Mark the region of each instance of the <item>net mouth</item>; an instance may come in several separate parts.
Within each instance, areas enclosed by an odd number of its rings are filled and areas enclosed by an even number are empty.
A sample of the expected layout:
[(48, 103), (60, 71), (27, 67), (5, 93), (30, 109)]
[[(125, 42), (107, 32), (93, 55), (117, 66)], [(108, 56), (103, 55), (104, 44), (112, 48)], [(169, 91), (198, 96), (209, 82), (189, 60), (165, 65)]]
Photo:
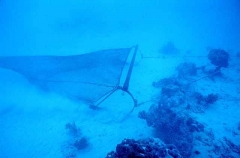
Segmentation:
[(131, 75), (138, 47), (138, 46), (128, 48), (122, 48), (102, 50), (79, 55), (67, 56), (10, 56), (0, 57), (0, 67), (14, 71), (24, 76), (32, 83), (36, 85), (40, 88), (55, 92), (66, 96), (72, 99), (73, 98), (88, 103), (92, 108), (96, 108), (117, 90), (121, 90), (130, 95), (134, 103), (135, 108), (136, 100), (129, 91), (129, 87)]

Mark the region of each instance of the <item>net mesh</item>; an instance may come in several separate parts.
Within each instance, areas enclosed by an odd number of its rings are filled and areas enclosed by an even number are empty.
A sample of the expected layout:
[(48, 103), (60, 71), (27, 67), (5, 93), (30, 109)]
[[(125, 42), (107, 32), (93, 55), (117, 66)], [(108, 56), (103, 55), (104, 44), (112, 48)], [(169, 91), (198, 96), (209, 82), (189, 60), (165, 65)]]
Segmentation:
[(68, 56), (18, 56), (0, 57), (0, 67), (9, 69), (19, 73), (26, 77), (28, 80), (46, 90), (54, 91), (85, 102), (92, 104), (97, 101), (105, 95), (111, 92), (119, 86), (121, 75), (129, 54), (131, 52), (131, 48), (123, 48), (119, 49), (113, 49), (98, 51), (90, 53), (80, 55)]

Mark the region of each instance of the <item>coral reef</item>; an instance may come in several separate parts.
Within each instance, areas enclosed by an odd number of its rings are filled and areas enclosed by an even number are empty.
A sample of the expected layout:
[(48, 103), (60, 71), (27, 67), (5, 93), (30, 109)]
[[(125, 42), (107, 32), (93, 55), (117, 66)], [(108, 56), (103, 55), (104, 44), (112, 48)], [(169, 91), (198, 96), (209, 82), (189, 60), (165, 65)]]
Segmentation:
[(146, 120), (147, 124), (155, 128), (155, 135), (166, 143), (169, 144), (174, 144), (178, 148), (180, 152), (183, 157), (189, 157), (191, 154), (193, 146), (193, 132), (203, 132), (204, 130), (204, 126), (196, 121), (194, 119), (187, 115), (181, 112), (181, 113), (165, 105), (159, 103), (158, 105), (152, 105), (148, 112), (144, 111), (139, 112), (139, 117)]
[(205, 98), (206, 105), (207, 104), (211, 104), (215, 103), (218, 99), (218, 95), (216, 94), (208, 94)]
[(136, 140), (132, 139), (125, 139), (121, 142), (123, 143), (118, 144), (116, 148), (116, 151), (113, 151), (107, 154), (106, 158), (182, 158), (178, 150), (175, 146), (170, 144), (168, 145), (165, 144), (158, 139), (149, 138), (147, 139)]
[(89, 146), (89, 145), (88, 141), (86, 137), (82, 137), (76, 140), (75, 141), (73, 145), (76, 149), (80, 150), (84, 149)]
[(213, 149), (211, 150), (211, 155), (210, 155), (208, 155), (214, 157), (212, 155), (212, 154), (218, 156), (216, 157), (225, 158), (235, 158), (240, 157), (240, 145), (238, 145), (234, 144), (231, 140), (225, 137), (224, 136), (223, 140), (219, 140), (219, 142), (213, 144)]
[(211, 63), (217, 67), (217, 69), (221, 69), (219, 68), (223, 67), (225, 68), (228, 67), (229, 63), (228, 64), (229, 57), (229, 53), (228, 53), (222, 49), (214, 49), (210, 50), (210, 51), (208, 55), (208, 59), (212, 62)]
[(180, 77), (184, 78), (190, 76), (195, 76), (197, 74), (197, 70), (198, 70), (195, 64), (191, 62), (183, 62), (185, 63), (180, 63), (182, 64), (178, 65), (176, 69), (178, 73), (178, 77)]
[(80, 135), (81, 133), (79, 127), (78, 129), (75, 123), (76, 122), (71, 122), (73, 123), (68, 123), (65, 125), (65, 129), (67, 130), (69, 134), (75, 137)]
[(166, 43), (160, 50), (161, 53), (165, 55), (171, 55), (178, 54), (179, 53), (179, 49), (177, 49), (173, 42), (170, 41)]
[(169, 106), (174, 107), (184, 104), (185, 104), (186, 97), (185, 92), (185, 87), (184, 83), (181, 83), (179, 79), (175, 77), (168, 77), (170, 78), (165, 78), (163, 79), (153, 83), (153, 86), (157, 88), (160, 88), (161, 90), (160, 96), (158, 98), (158, 102), (162, 102), (162, 104), (165, 104)]
[(62, 153), (65, 158), (72, 158), (77, 157), (77, 154), (79, 150), (82, 150), (87, 148), (88, 146), (89, 148), (89, 142), (87, 138), (81, 134), (81, 130), (77, 126), (74, 121), (73, 123), (68, 123), (65, 125), (65, 129), (67, 130), (68, 135), (68, 139), (63, 143), (62, 148)]
[(218, 94), (211, 93), (206, 95), (204, 95), (198, 92), (192, 92), (194, 93), (190, 94), (189, 100), (187, 108), (193, 112), (198, 113), (202, 113), (206, 111), (206, 109), (208, 109), (210, 105), (215, 103), (219, 98)]
[[(154, 128), (154, 136), (161, 139), (165, 144), (174, 144), (183, 157), (216, 157), (227, 158), (225, 157), (234, 158), (240, 156), (240, 146), (237, 141), (239, 136), (240, 123), (236, 123), (236, 130), (232, 130), (232, 135), (228, 138), (224, 137), (220, 138), (214, 135), (215, 130), (209, 128), (207, 124), (203, 124), (195, 120), (195, 116), (201, 116), (211, 105), (223, 101), (219, 99), (230, 95), (222, 93), (221, 89), (219, 92), (219, 84), (227, 79), (229, 79), (220, 70), (229, 66), (229, 54), (225, 51), (221, 49), (213, 49), (208, 53), (208, 58), (214, 66), (215, 68), (204, 66), (197, 68), (195, 64), (190, 62), (181, 63), (176, 69), (178, 73), (171, 77), (162, 79), (152, 84), (155, 88), (159, 88), (160, 93), (156, 98), (156, 102), (146, 111), (140, 111), (138, 115), (140, 118), (146, 120), (147, 124)], [(221, 77), (220, 81), (212, 83), (211, 80), (215, 81), (215, 77)], [(210, 109), (214, 111), (214, 106)]]
[(180, 86), (181, 84), (177, 78), (172, 76), (173, 77), (164, 78), (156, 82), (153, 82), (152, 85), (153, 86), (156, 88), (162, 88), (163, 86), (172, 85)]
[(202, 94), (198, 92), (194, 92), (192, 96), (192, 98), (194, 98), (196, 100), (197, 104), (207, 105), (215, 103), (218, 99), (218, 95), (216, 94), (214, 94), (212, 93), (205, 96)]
[(160, 102), (162, 102), (162, 104), (164, 104), (168, 106), (175, 107), (185, 103), (185, 94), (181, 87), (180, 87), (176, 85), (165, 85), (167, 86), (163, 86), (161, 91)]

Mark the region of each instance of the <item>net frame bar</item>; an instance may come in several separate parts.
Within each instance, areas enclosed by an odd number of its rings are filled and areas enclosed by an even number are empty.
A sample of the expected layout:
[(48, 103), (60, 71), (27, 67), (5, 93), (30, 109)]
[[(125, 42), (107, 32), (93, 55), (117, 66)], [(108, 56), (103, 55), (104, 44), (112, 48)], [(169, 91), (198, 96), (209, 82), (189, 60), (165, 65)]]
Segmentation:
[(124, 82), (123, 87), (119, 86), (114, 89), (105, 95), (96, 102), (96, 104), (93, 104), (89, 106), (94, 109), (95, 108), (97, 107), (113, 94), (115, 92), (118, 90), (121, 90), (127, 93), (131, 98), (133, 100), (134, 106), (130, 113), (134, 110), (135, 107), (137, 107), (137, 101), (134, 97), (132, 93), (128, 90), (130, 81), (133, 68), (136, 56), (138, 49), (138, 45), (135, 46), (131, 48), (133, 49), (134, 47), (134, 51), (131, 59), (130, 65), (128, 69), (126, 78)]

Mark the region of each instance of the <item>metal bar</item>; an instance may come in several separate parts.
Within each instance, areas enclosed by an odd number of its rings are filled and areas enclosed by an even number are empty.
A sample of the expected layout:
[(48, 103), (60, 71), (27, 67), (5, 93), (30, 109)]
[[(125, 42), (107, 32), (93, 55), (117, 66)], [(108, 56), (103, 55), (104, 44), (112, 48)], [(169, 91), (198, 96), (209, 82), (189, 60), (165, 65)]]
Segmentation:
[(133, 56), (131, 61), (127, 75), (127, 76), (124, 83), (123, 88), (124, 91), (128, 91), (129, 84), (132, 71), (134, 63), (136, 56), (136, 54), (138, 49), (138, 45), (136, 45), (135, 48)]

